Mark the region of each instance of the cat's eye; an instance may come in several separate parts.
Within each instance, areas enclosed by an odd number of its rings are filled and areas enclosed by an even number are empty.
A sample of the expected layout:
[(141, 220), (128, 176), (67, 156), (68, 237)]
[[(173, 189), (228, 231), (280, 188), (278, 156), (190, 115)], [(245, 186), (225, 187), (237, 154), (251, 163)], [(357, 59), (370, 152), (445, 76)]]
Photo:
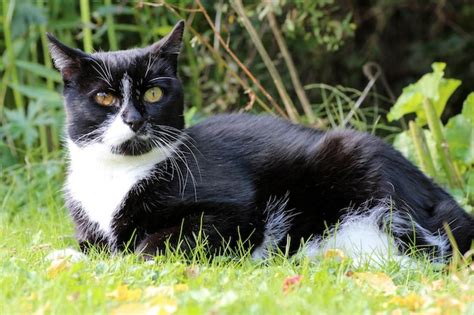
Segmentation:
[(163, 93), (161, 89), (158, 87), (154, 87), (149, 89), (145, 92), (144, 97), (143, 97), (146, 102), (153, 103), (159, 101), (161, 98)]
[(95, 100), (99, 105), (106, 106), (111, 106), (115, 102), (115, 98), (112, 94), (105, 92), (98, 92), (95, 96)]

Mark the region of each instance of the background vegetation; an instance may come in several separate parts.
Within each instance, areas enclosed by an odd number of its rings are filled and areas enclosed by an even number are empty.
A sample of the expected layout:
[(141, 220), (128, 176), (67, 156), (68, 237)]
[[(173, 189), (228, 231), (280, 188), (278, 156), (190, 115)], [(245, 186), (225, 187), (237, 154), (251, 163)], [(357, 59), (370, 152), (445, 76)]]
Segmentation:
[[(185, 86), (187, 124), (193, 124), (212, 114), (227, 111), (265, 112), (318, 128), (348, 127), (375, 133), (391, 142), (430, 176), (453, 193), (466, 210), (471, 211), (474, 203), (474, 94), (474, 7), (469, 0), (345, 0), (191, 1), (133, 1), (5, 0), (1, 2), (0, 47), (0, 183), (0, 305), (6, 312), (107, 312), (125, 303), (151, 303), (144, 291), (166, 284), (168, 294), (155, 294), (171, 313), (178, 309), (184, 312), (243, 312), (247, 313), (278, 312), (283, 308), (289, 312), (307, 312), (316, 309), (326, 312), (391, 312), (400, 308), (405, 311), (467, 313), (473, 310), (473, 267), (457, 271), (458, 266), (469, 264), (468, 258), (456, 261), (448, 275), (425, 263), (415, 270), (387, 264), (379, 269), (390, 276), (369, 275), (367, 282), (383, 288), (393, 279), (397, 290), (373, 292), (352, 278), (353, 266), (343, 259), (299, 262), (278, 259), (262, 264), (247, 260), (214, 262), (186, 262), (175, 256), (160, 258), (152, 268), (131, 257), (108, 257), (100, 254), (83, 263), (54, 266), (45, 258), (52, 249), (77, 246), (72, 238), (73, 230), (64, 208), (61, 193), (65, 163), (62, 145), (64, 113), (62, 107), (60, 75), (53, 69), (47, 50), (46, 32), (50, 32), (69, 45), (88, 51), (118, 49), (147, 45), (165, 35), (178, 19), (186, 19), (187, 30), (180, 60), (180, 74)], [(288, 277), (297, 282), (295, 292), (283, 290)], [(122, 286), (142, 290), (138, 296)], [(178, 290), (174, 287), (180, 282), (188, 285)], [(191, 271), (199, 265), (196, 277)], [(290, 278), (301, 274), (301, 280)]]

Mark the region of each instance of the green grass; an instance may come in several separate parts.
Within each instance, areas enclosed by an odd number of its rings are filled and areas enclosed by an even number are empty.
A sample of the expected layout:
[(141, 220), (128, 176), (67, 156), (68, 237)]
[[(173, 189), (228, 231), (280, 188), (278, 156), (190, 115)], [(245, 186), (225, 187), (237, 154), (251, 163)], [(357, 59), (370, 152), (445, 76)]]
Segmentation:
[[(169, 311), (184, 314), (336, 314), (389, 313), (400, 310), (402, 315), (413, 310), (421, 314), (474, 313), (474, 269), (465, 268), (455, 273), (436, 271), (428, 262), (421, 262), (417, 269), (405, 269), (391, 263), (369, 272), (383, 272), (391, 278), (397, 287), (396, 292), (386, 295), (382, 289), (384, 282), (376, 283), (374, 289), (365, 282), (356, 281), (358, 273), (369, 268), (354, 268), (348, 259), (342, 262), (332, 259), (292, 259), (276, 256), (268, 261), (254, 261), (247, 257), (219, 257), (211, 261), (202, 258), (198, 249), (196, 256), (186, 260), (180, 255), (171, 253), (158, 257), (152, 265), (132, 255), (109, 256), (99, 253), (92, 254), (85, 260), (71, 264), (54, 277), (48, 270), (51, 264), (45, 257), (54, 250), (68, 247), (77, 248), (73, 235), (73, 225), (64, 208), (61, 192), (64, 165), (58, 160), (13, 167), (2, 171), (0, 226), (0, 314), (9, 314), (42, 312), (48, 314), (95, 314), (112, 313), (124, 305), (137, 312), (148, 306), (156, 313), (165, 314)], [(301, 274), (302, 282), (286, 293), (284, 287), (285, 278)], [(116, 293), (120, 285), (124, 291)], [(440, 288), (433, 290), (434, 283)]]

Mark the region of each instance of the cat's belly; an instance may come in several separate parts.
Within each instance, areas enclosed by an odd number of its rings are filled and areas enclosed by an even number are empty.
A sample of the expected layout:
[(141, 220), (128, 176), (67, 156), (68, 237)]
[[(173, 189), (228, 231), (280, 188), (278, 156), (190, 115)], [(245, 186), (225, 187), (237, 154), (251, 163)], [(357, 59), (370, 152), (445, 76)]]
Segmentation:
[(146, 154), (137, 157), (129, 156), (115, 156), (110, 153), (104, 160), (104, 151), (96, 144), (83, 148), (70, 143), (69, 148), (71, 160), (69, 166), (69, 172), (66, 184), (67, 195), (75, 203), (79, 204), (82, 211), (81, 215), (87, 217), (89, 221), (98, 224), (100, 231), (109, 236), (112, 229), (112, 222), (117, 212), (121, 209), (128, 194), (131, 190), (136, 189), (139, 182), (150, 176), (155, 165), (166, 158), (162, 151), (153, 150)]

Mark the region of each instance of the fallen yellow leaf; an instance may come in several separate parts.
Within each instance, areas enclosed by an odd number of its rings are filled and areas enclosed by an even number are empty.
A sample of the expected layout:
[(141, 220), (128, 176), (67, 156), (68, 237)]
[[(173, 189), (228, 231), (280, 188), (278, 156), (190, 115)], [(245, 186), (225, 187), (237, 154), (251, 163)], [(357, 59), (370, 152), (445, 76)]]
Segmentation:
[(50, 302), (48, 302), (42, 306), (34, 312), (34, 315), (43, 315), (49, 313), (50, 305), (51, 307)]
[(56, 277), (59, 273), (68, 269), (71, 267), (71, 263), (65, 258), (61, 258), (59, 259), (53, 260), (50, 265), (47, 269), (47, 275), (51, 278), (52, 278)]
[(323, 256), (325, 260), (334, 260), (338, 262), (342, 262), (343, 261), (347, 258), (345, 254), (342, 250), (338, 249), (328, 249), (324, 254), (324, 256)]
[(410, 310), (411, 311), (416, 311), (423, 307), (425, 303), (425, 299), (419, 295), (415, 293), (412, 292), (405, 296), (395, 296), (390, 299), (388, 303), (388, 304), (397, 306), (398, 307), (406, 308)]
[(465, 307), (465, 304), (464, 304), (459, 300), (455, 298), (447, 296), (445, 296), (437, 299), (435, 303), (438, 307), (447, 311), (449, 310), (452, 311), (456, 310), (457, 311), (462, 313)]
[(376, 291), (382, 292), (385, 294), (390, 295), (396, 293), (397, 287), (389, 276), (384, 273), (380, 272), (352, 272), (351, 276), (359, 286), (363, 286), (367, 285), (372, 289)]
[(166, 315), (173, 314), (178, 309), (177, 305), (177, 301), (173, 298), (161, 295), (162, 296), (157, 296), (152, 299), (151, 298), (150, 305), (151, 305), (158, 308), (157, 314), (160, 315)]
[(144, 294), (145, 298), (151, 298), (157, 296), (172, 296), (174, 293), (174, 288), (171, 286), (160, 286), (156, 287), (154, 286), (150, 286), (146, 288), (145, 287)]
[(182, 283), (180, 284), (176, 284), (174, 287), (175, 292), (184, 292), (189, 290), (189, 288), (187, 284)]
[(125, 301), (132, 301), (140, 299), (142, 294), (142, 290), (140, 289), (131, 289), (126, 285), (119, 285), (116, 290), (112, 292), (107, 294), (107, 298), (108, 297), (115, 299), (115, 300), (124, 302)]

